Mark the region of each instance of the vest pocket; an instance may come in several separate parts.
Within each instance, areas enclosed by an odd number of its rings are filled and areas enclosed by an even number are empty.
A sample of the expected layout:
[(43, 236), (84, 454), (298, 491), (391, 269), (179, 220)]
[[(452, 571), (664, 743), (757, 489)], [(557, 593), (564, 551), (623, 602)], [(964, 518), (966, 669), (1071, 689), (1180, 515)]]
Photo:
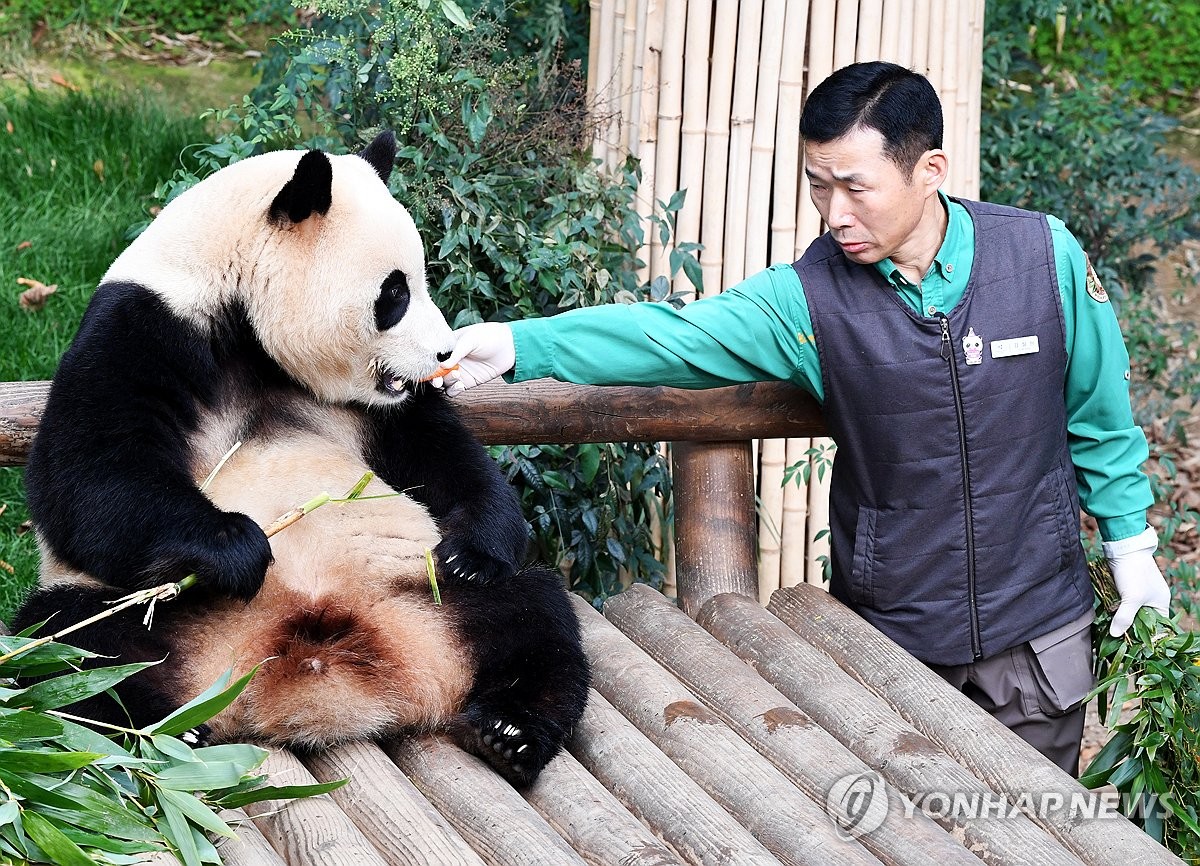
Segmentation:
[(1074, 558), (1075, 548), (1079, 543), (1078, 530), (1072, 528), (1074, 523), (1071, 504), (1072, 500), (1062, 468), (1057, 466), (1049, 474), (1047, 482), (1051, 493), (1059, 544), (1059, 559), (1057, 572), (1067, 568)]
[(850, 584), (849, 588), (851, 596), (855, 601), (870, 607), (874, 606), (874, 585), (876, 526), (878, 513), (875, 509), (860, 506), (856, 525)]

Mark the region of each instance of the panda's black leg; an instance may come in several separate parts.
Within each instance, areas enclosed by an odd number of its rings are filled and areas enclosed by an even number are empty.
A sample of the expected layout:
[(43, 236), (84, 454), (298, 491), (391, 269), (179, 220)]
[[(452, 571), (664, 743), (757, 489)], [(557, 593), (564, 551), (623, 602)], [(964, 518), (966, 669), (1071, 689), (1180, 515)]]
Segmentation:
[(560, 576), (543, 568), (523, 570), (508, 581), (486, 586), (455, 586), (448, 600), (475, 650), (479, 668), (464, 711), (453, 727), (460, 744), (484, 758), (515, 785), (528, 785), (559, 751), (583, 713), (589, 686), (588, 666), (580, 640), (578, 623)]
[[(63, 637), (63, 642), (96, 653), (103, 657), (86, 661), (84, 668), (162, 660), (170, 653), (171, 613), (168, 605), (160, 605), (156, 612), (153, 628), (149, 629), (141, 622), (146, 608), (137, 605)], [(114, 688), (124, 707), (107, 694), (96, 695), (64, 709), (85, 719), (112, 725), (141, 727), (159, 721), (179, 706), (179, 702), (171, 697), (171, 676), (162, 664), (137, 673)], [(12, 623), (13, 633), (45, 620), (49, 620), (35, 636), (49, 635), (111, 607), (109, 603), (123, 596), (124, 591), (116, 588), (65, 586), (56, 588), (36, 589), (17, 612)]]

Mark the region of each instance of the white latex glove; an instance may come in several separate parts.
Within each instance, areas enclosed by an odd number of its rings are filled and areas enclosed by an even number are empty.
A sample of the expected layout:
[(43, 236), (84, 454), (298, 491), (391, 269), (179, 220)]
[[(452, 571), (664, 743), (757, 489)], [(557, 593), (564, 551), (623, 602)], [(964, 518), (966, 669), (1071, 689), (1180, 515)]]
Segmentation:
[(515, 364), (515, 347), (512, 333), (507, 325), (500, 323), (479, 323), (455, 330), (456, 343), (451, 355), (442, 365), (446, 368), (452, 368), (439, 383), (436, 379), (433, 384), (445, 388), (448, 396), (455, 396), (467, 389), (491, 380), (512, 369)]
[(1110, 628), (1110, 635), (1119, 636), (1127, 631), (1142, 606), (1153, 607), (1165, 616), (1169, 614), (1170, 590), (1153, 556), (1158, 540), (1155, 531), (1148, 527), (1142, 534), (1133, 537), (1112, 542), (1104, 542), (1102, 546), (1121, 599), (1118, 609), (1113, 616)]

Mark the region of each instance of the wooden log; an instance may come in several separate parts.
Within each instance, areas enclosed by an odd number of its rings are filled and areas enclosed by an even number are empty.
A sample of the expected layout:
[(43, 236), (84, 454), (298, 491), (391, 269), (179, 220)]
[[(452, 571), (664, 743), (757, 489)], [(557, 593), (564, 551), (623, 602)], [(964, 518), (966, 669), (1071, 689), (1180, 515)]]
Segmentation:
[(602, 696), (593, 690), (583, 716), (569, 745), (572, 755), (626, 807), (688, 862), (700, 866), (777, 866), (779, 862), (746, 830), (705, 793), (697, 783), (660, 751)]
[(676, 521), (676, 575), (679, 597), (685, 611), (692, 615), (709, 597), (722, 592), (737, 592), (752, 598), (757, 598), (757, 575), (753, 470), (748, 442), (719, 443), (715, 442), (690, 443), (675, 442), (672, 449), (673, 487)]
[(1079, 783), (1027, 744), (860, 617), (829, 595), (812, 587), (797, 587), (778, 591), (771, 601), (771, 612), (898, 711), (911, 724), (995, 789), (1016, 799), (1029, 792), (1055, 792), (1063, 795), (1064, 808), (1041, 808), (1033, 817), (1085, 861), (1140, 864), (1180, 862), (1132, 824), (1117, 815), (1091, 819), (1069, 808), (1071, 799), (1089, 796)]
[(682, 866), (684, 861), (637, 819), (569, 753), (563, 753), (547, 766), (534, 785), (524, 792), (525, 798), (586, 862), (595, 866)]
[(542, 866), (549, 863), (578, 866), (584, 862), (507, 782), (479, 759), (464, 752), (441, 734), (398, 738), (384, 743), (383, 748), (421, 792), (488, 863), (510, 866)]
[[(385, 866), (386, 862), (361, 832), (326, 793), (320, 796), (280, 802), (267, 801), (246, 806), (246, 811), (274, 848), (292, 866)], [(317, 781), (292, 753), (282, 750), (273, 750), (262, 769), (270, 777), (270, 784), (282, 786), (312, 784)]]
[[(815, 802), (823, 802), (838, 781), (870, 772), (863, 762), (730, 651), (656, 591), (639, 584), (605, 602), (604, 615), (628, 637), (696, 695)], [(978, 864), (978, 859), (922, 812), (905, 810), (901, 792), (886, 785), (888, 813), (881, 826), (858, 840), (881, 861), (899, 866), (936, 866), (940, 864)]]
[(876, 864), (876, 860), (857, 842), (840, 838), (832, 821), (819, 806), (708, 709), (704, 708), (687, 689), (582, 599), (574, 599), (581, 624), (585, 647), (592, 664), (593, 687), (782, 862), (799, 864)]
[[(759, 437), (816, 435), (824, 431), (816, 401), (799, 388), (783, 382), (754, 383), (709, 390), (584, 386), (538, 380), (521, 384), (489, 383), (469, 390), (452, 401), (465, 422), (485, 444), (518, 444), (685, 440), (701, 434), (706, 440), (734, 442)], [(0, 466), (23, 465), (41, 413), (49, 384), (42, 382), (0, 383)]]
[(286, 866), (286, 862), (274, 849), (246, 813), (240, 810), (224, 810), (220, 816), (236, 833), (237, 839), (216, 839), (214, 843), (221, 857), (224, 866)]
[[(886, 703), (839, 668), (829, 657), (801, 639), (785, 624), (757, 605), (731, 593), (713, 598), (701, 611), (696, 621), (745, 660), (810, 717), (915, 802), (936, 808), (943, 798), (927, 796), (934, 793), (994, 799), (998, 795), (893, 711)], [(986, 862), (1002, 866), (1018, 862), (1024, 866), (1081, 863), (1048, 834), (1021, 813), (998, 815), (990, 813), (972, 816), (959, 809), (931, 808), (927, 815), (964, 840), (966, 847)]]
[(437, 811), (378, 746), (371, 743), (350, 743), (302, 757), (302, 761), (318, 780), (325, 782), (349, 777), (348, 783), (329, 795), (391, 865), (420, 866), (431, 863), (468, 866), (482, 866), (483, 861)]

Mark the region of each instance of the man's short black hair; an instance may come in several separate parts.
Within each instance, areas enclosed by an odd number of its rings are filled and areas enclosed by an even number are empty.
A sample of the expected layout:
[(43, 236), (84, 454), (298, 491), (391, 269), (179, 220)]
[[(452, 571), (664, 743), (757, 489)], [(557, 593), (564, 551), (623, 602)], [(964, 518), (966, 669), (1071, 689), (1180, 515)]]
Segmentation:
[(937, 93), (925, 77), (893, 63), (875, 61), (852, 64), (836, 71), (813, 90), (804, 105), (800, 121), (800, 131), (805, 140), (821, 143), (833, 141), (862, 126), (880, 132), (885, 141), (885, 155), (904, 171), (911, 174), (920, 156), (928, 150), (941, 148), (943, 136), (942, 108)]

